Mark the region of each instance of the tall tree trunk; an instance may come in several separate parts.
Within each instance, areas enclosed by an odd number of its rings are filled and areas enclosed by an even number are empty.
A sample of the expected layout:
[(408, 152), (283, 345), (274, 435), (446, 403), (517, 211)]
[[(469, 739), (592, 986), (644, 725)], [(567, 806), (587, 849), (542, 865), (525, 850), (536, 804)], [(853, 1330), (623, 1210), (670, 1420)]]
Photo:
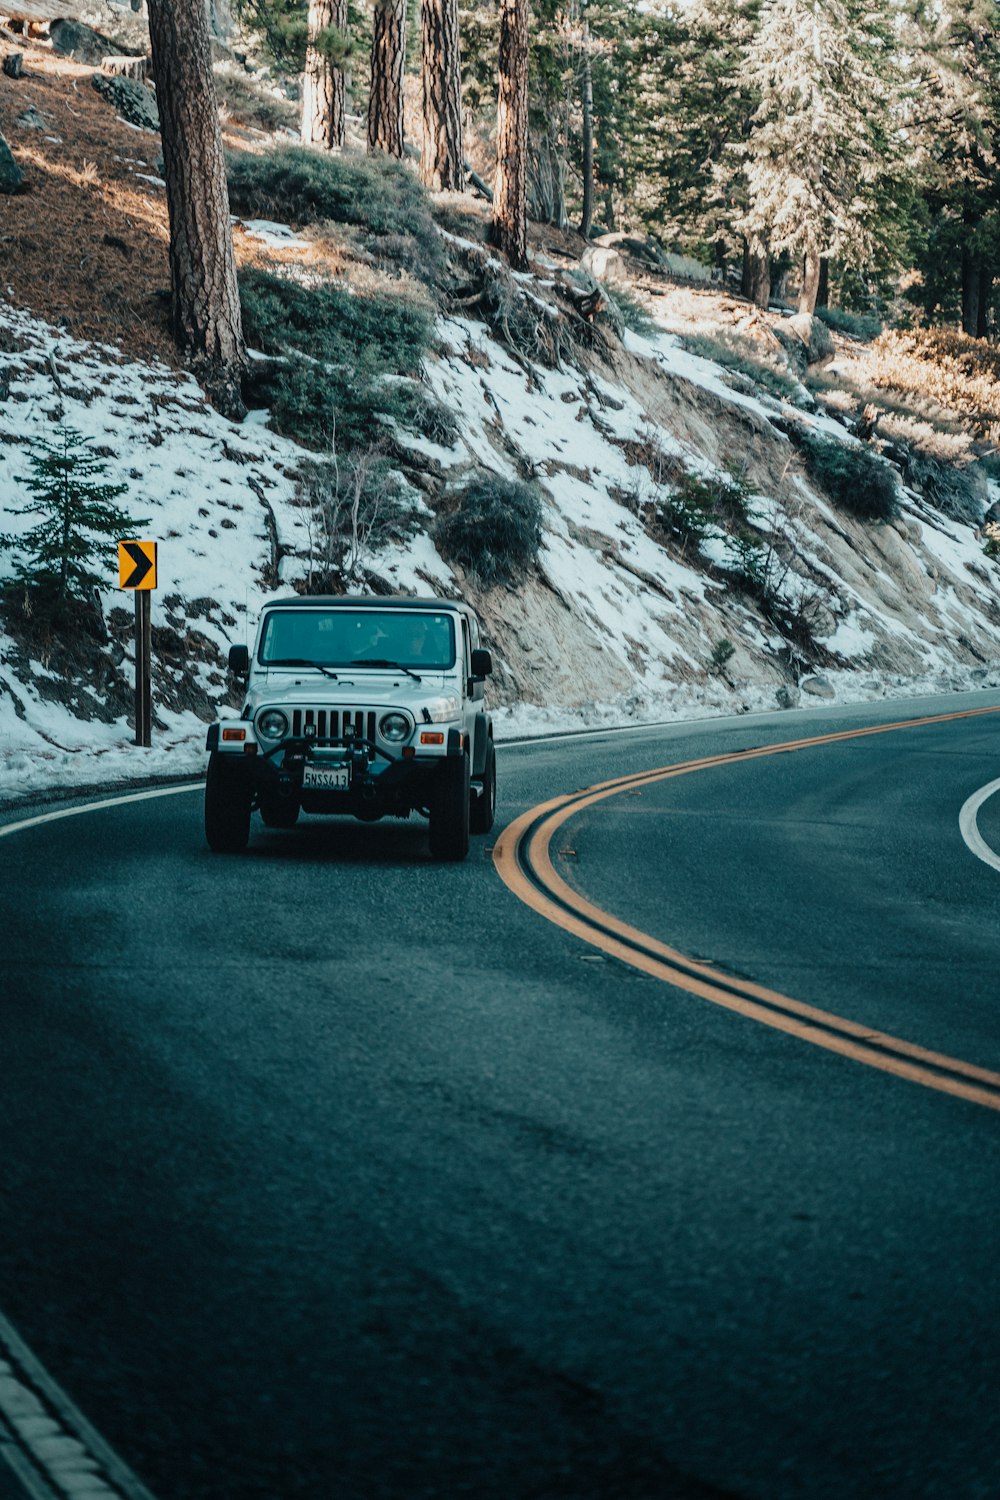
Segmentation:
[(993, 268), (984, 260), (980, 259), (976, 335), (977, 339), (987, 337), (989, 330), (989, 321), (995, 277)]
[(224, 160), (211, 64), (206, 0), (149, 0), (148, 13), (152, 59), (156, 79), (170, 230), (171, 321), (174, 340), (189, 357), (212, 402), (225, 414), (239, 420), (245, 413), (239, 386), (246, 361)]
[(384, 152), (397, 158), (402, 158), (404, 146), (403, 124), (406, 0), (376, 0), (371, 59), (371, 86), (368, 111), (367, 141), (369, 154)]
[(580, 232), (586, 241), (590, 238), (593, 223), (594, 175), (593, 83), (593, 74), (590, 47), (589, 23), (585, 18), (583, 26), (582, 95), (582, 153), (583, 199)]
[(830, 266), (829, 257), (821, 255), (819, 270), (819, 281), (815, 306), (824, 308), (829, 306), (829, 272)]
[(313, 44), (322, 31), (334, 27), (346, 37), (349, 23), (347, 0), (309, 0), (309, 36), (304, 77), (301, 128), (302, 143), (330, 148), (343, 146), (345, 138), (346, 81), (343, 69), (334, 66), (328, 57)]
[(766, 248), (758, 239), (744, 241), (742, 284), (742, 293), (755, 305), (766, 310), (770, 300), (770, 262)]
[(446, 190), (461, 191), (464, 185), (460, 42), (457, 0), (423, 0), (421, 16), (422, 47), (423, 129), (421, 177), (426, 187), (434, 191)]
[(500, 0), (498, 121), (497, 126), (497, 164), (491, 242), (506, 255), (514, 269), (524, 269), (527, 264), (527, 225), (528, 45), (529, 0)]
[(963, 251), (961, 263), (962, 289), (962, 330), (972, 337), (976, 336), (979, 318), (980, 264), (979, 258), (974, 256), (967, 251)]
[(812, 316), (815, 310), (820, 278), (820, 254), (811, 242), (803, 257), (802, 277), (798, 302), (798, 313)]

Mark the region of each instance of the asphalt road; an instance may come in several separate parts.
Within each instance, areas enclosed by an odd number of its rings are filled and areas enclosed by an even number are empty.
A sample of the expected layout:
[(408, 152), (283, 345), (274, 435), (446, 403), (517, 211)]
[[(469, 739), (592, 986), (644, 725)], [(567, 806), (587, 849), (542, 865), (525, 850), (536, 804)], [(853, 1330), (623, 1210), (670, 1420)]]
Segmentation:
[[(291, 832), (257, 830), (246, 856), (211, 856), (202, 842), (199, 795), (186, 793), (47, 823), (2, 840), (4, 935), (0, 979), (0, 1311), (158, 1500), (668, 1500), (995, 1496), (1000, 1493), (998, 1113), (863, 1066), (669, 988), (553, 927), (504, 888), (482, 839), (464, 866), (432, 865), (422, 825), (310, 819)], [(597, 905), (692, 955), (913, 1042), (1000, 1070), (1000, 875), (972, 857), (957, 832), (960, 805), (999, 772), (1000, 715), (914, 729), (702, 771), (603, 802), (565, 826), (559, 870)], [(549, 797), (628, 772), (841, 728), (999, 702), (975, 697), (707, 723), (502, 749), (500, 823)], [(1000, 813), (987, 803), (979, 828), (1000, 850)]]

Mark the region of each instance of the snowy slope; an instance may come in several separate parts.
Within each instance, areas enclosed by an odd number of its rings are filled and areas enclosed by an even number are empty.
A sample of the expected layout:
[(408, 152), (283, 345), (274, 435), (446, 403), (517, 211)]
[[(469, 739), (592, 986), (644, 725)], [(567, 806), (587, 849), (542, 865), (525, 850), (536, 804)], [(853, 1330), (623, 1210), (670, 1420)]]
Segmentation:
[[(716, 365), (684, 352), (667, 332), (647, 339), (630, 334), (609, 365), (586, 359), (557, 371), (530, 366), (501, 347), (478, 321), (445, 317), (439, 327), (441, 353), (427, 361), (426, 383), (461, 422), (453, 449), (399, 435), (439, 492), (478, 465), (513, 478), (532, 472), (547, 498), (539, 572), (523, 589), (480, 591), (441, 560), (427, 531), (369, 561), (386, 583), (405, 592), (465, 592), (481, 611), (499, 663), (493, 702), (508, 729), (768, 708), (797, 701), (802, 666), (745, 599), (691, 558), (659, 546), (638, 514), (654, 483), (635, 455), (653, 443), (697, 474), (739, 466), (757, 492), (760, 527), (777, 518), (793, 554), (780, 586), (790, 606), (810, 592), (823, 598), (821, 641), (837, 663), (807, 686), (844, 699), (1000, 681), (1000, 619), (992, 608), (990, 572), (974, 529), (944, 519), (904, 492), (902, 519), (877, 529), (839, 514), (811, 491), (775, 418), (813, 421), (852, 441), (838, 424), (732, 390)], [(154, 597), (154, 749), (134, 748), (121, 686), (130, 678), (131, 635), (110, 558), (102, 610), (116, 624), (111, 645), (115, 693), (28, 654), (9, 636), (0, 637), (0, 794), (201, 768), (206, 720), (232, 696), (223, 665), (229, 644), (250, 638), (261, 603), (305, 575), (310, 537), (293, 479), (303, 450), (268, 430), (263, 412), (236, 427), (212, 411), (193, 382), (164, 368), (129, 363), (116, 350), (81, 344), (0, 302), (0, 323), (17, 351), (6, 358), (11, 397), (0, 405), (0, 497), (4, 530), (22, 531), (29, 440), (50, 435), (60, 419), (91, 438), (106, 458), (108, 478), (129, 486), (120, 503), (149, 522), (136, 532), (159, 540), (159, 589)], [(735, 647), (724, 676), (710, 669), (712, 646), (723, 638)], [(432, 513), (414, 490), (414, 504), (428, 524)]]

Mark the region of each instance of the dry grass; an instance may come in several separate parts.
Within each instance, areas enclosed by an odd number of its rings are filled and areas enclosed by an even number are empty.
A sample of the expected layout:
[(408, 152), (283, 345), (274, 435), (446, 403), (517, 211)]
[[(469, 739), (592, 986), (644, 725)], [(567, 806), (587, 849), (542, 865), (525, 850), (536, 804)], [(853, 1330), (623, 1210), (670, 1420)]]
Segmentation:
[(987, 341), (973, 339), (957, 331), (932, 329), (909, 332), (885, 332), (873, 343), (866, 367), (874, 386), (901, 393), (920, 402), (935, 403), (970, 426), (974, 436), (994, 443), (1000, 441), (1000, 349)]
[[(25, 52), (25, 74), (16, 82), (0, 74), (0, 119), (12, 151), (25, 173), (25, 191), (4, 201), (0, 228), (0, 275), (10, 300), (81, 338), (121, 345), (130, 356), (178, 361), (167, 329), (168, 302), (157, 293), (169, 288), (166, 212), (163, 190), (136, 178), (136, 171), (156, 172), (160, 138), (125, 126), (91, 86), (93, 68), (80, 66), (19, 40)], [(18, 127), (16, 121), (32, 105), (45, 120), (45, 130)], [(136, 158), (149, 164), (135, 167)]]
[[(0, 73), (0, 125), (25, 175), (25, 190), (0, 202), (0, 285), (11, 302), (82, 339), (119, 345), (127, 356), (140, 359), (158, 358), (177, 368), (181, 362), (169, 332), (168, 226), (165, 191), (136, 174), (158, 175), (161, 149), (159, 136), (125, 126), (92, 87), (93, 67), (78, 65), (20, 37), (17, 48), (25, 52), (25, 74), (15, 82)], [(342, 270), (345, 257), (329, 246), (266, 247), (237, 228), (233, 236), (238, 264), (275, 265), (288, 260), (318, 272)], [(19, 127), (16, 120), (31, 106), (44, 118), (45, 130)], [(241, 135), (228, 143), (247, 146)]]

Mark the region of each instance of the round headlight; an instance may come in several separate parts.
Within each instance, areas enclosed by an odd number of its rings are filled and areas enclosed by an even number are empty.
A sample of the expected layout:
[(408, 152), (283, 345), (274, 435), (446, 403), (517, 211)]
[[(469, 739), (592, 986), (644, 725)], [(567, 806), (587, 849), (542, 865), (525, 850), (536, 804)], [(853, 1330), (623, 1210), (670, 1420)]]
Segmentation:
[(389, 713), (381, 719), (379, 727), (383, 738), (388, 741), (398, 743), (409, 736), (410, 728), (409, 720), (403, 715), (398, 713)]
[(260, 714), (256, 722), (257, 731), (263, 738), (279, 740), (284, 738), (288, 730), (288, 720), (285, 714), (275, 709), (269, 709)]

